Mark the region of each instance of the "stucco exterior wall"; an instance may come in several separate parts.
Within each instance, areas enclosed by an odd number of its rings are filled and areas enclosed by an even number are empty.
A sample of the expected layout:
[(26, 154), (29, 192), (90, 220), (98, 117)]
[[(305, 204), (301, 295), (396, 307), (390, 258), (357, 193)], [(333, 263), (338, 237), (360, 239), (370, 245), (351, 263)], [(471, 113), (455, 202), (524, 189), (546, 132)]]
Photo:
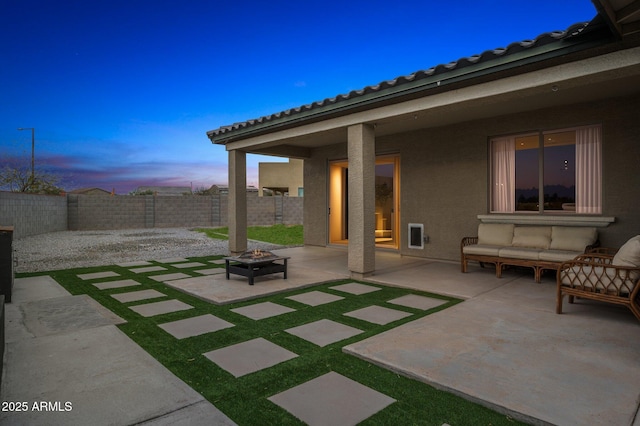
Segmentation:
[[(378, 155), (394, 152), (400, 152), (401, 191), (400, 216), (400, 253), (406, 255), (459, 261), (460, 242), (463, 237), (477, 235), (478, 215), (489, 213), (488, 190), (489, 159), (488, 139), (493, 136), (531, 131), (559, 129), (592, 124), (603, 124), (603, 216), (613, 216), (617, 220), (608, 227), (598, 229), (602, 246), (619, 247), (629, 238), (640, 233), (640, 175), (637, 170), (640, 159), (640, 122), (637, 111), (640, 111), (640, 96), (575, 105), (561, 106), (520, 114), (515, 114), (383, 137), (376, 139), (376, 151)], [(346, 159), (345, 143), (314, 150), (312, 158), (305, 161), (305, 243), (315, 245), (327, 245), (327, 165), (329, 160)], [(407, 249), (407, 227), (409, 223), (423, 223), (430, 242), (422, 249)]]
[(304, 187), (303, 182), (303, 165), (304, 161), (299, 159), (290, 159), (288, 163), (278, 162), (259, 162), (259, 195), (262, 196), (264, 188), (288, 188), (288, 197), (299, 197), (298, 189)]

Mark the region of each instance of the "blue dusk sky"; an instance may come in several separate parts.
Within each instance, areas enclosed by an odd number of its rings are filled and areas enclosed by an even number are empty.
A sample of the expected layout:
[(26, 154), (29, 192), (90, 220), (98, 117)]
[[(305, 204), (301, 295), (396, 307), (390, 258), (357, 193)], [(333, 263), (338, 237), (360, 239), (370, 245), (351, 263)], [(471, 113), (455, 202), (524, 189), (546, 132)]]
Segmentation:
[[(223, 146), (211, 144), (205, 133), (218, 127), (282, 111), (500, 47), (593, 19), (597, 11), (590, 0), (511, 0), (405, 1), (400, 3), (372, 0), (277, 1), (149, 0), (1, 0), (0, 17), (0, 164), (31, 164), (31, 131), (17, 131), (17, 127), (35, 128), (35, 168), (58, 176), (65, 190), (95, 186), (124, 195), (142, 185), (191, 186), (195, 189), (227, 183), (227, 154)], [(283, 159), (250, 155), (247, 164), (247, 184), (257, 186), (257, 162)]]

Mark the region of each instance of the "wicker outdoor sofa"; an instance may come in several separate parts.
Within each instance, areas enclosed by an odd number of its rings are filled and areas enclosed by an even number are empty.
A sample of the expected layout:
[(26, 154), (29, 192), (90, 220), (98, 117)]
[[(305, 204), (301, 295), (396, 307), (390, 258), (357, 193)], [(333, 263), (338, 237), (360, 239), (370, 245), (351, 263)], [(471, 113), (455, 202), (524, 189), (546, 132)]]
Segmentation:
[(564, 295), (568, 295), (568, 303), (573, 303), (575, 297), (589, 299), (626, 306), (632, 311), (636, 318), (640, 321), (640, 235), (632, 238), (617, 251), (598, 249), (593, 252), (581, 255), (572, 260), (562, 263), (557, 273), (557, 288), (556, 313), (561, 315)]
[(540, 282), (543, 270), (552, 270), (557, 271), (563, 263), (589, 251), (598, 245), (597, 229), (590, 227), (556, 226), (517, 226), (513, 224), (491, 224), (481, 223), (478, 227), (478, 237), (464, 237), (461, 242), (461, 269), (463, 273), (467, 271), (468, 261), (479, 261), (482, 267), (486, 263), (496, 265), (496, 276), (500, 279), (504, 265), (531, 267), (534, 271), (535, 282)]

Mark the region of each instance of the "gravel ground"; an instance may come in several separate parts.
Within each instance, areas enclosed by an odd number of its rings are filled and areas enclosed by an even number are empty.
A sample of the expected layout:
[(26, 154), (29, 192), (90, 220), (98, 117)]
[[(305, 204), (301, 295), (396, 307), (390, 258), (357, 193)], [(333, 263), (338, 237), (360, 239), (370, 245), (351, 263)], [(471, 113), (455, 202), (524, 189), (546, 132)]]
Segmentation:
[[(220, 255), (228, 255), (228, 241), (211, 239), (202, 233), (183, 228), (143, 229), (84, 231), (62, 231), (32, 236), (14, 240), (15, 260), (17, 265), (16, 272), (35, 272), (82, 267), (99, 266), (141, 260), (160, 260), (169, 258)], [(249, 250), (256, 248), (269, 250), (281, 247), (271, 244), (249, 241)]]

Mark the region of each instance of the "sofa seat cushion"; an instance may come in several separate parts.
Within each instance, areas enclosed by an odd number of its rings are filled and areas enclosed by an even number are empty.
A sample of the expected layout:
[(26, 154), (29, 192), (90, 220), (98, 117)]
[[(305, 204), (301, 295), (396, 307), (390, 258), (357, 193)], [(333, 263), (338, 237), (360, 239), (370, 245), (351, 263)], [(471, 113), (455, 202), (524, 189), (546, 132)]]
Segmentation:
[(595, 243), (598, 238), (597, 230), (593, 227), (579, 227), (557, 226), (552, 226), (551, 233), (551, 242), (549, 248), (554, 250), (577, 251), (581, 253), (584, 253), (586, 247)]
[(516, 247), (504, 247), (499, 250), (499, 256), (506, 259), (506, 258), (526, 260), (531, 260), (538, 261), (541, 250), (536, 248)]
[(559, 262), (563, 262), (571, 260), (582, 253), (582, 251), (557, 250), (556, 250), (545, 250), (540, 252), (539, 256), (539, 260), (544, 261)]
[(514, 234), (511, 246), (519, 247), (543, 249), (547, 249), (550, 247), (551, 239), (551, 226), (519, 226), (514, 228)]
[(615, 268), (609, 268), (587, 265), (576, 265), (568, 269), (562, 271), (561, 280), (562, 284), (572, 287), (581, 287), (590, 290), (609, 294), (622, 295), (627, 295), (631, 293), (636, 284), (634, 279), (627, 276), (626, 271), (622, 271), (620, 274), (616, 274)]
[(514, 224), (492, 224), (480, 223), (478, 226), (478, 244), (483, 245), (505, 246), (509, 246), (511, 245), (514, 232)]
[(482, 244), (473, 244), (475, 245), (463, 246), (463, 253), (469, 255), (469, 254), (489, 256), (499, 256), (499, 251), (502, 247), (501, 246)]

